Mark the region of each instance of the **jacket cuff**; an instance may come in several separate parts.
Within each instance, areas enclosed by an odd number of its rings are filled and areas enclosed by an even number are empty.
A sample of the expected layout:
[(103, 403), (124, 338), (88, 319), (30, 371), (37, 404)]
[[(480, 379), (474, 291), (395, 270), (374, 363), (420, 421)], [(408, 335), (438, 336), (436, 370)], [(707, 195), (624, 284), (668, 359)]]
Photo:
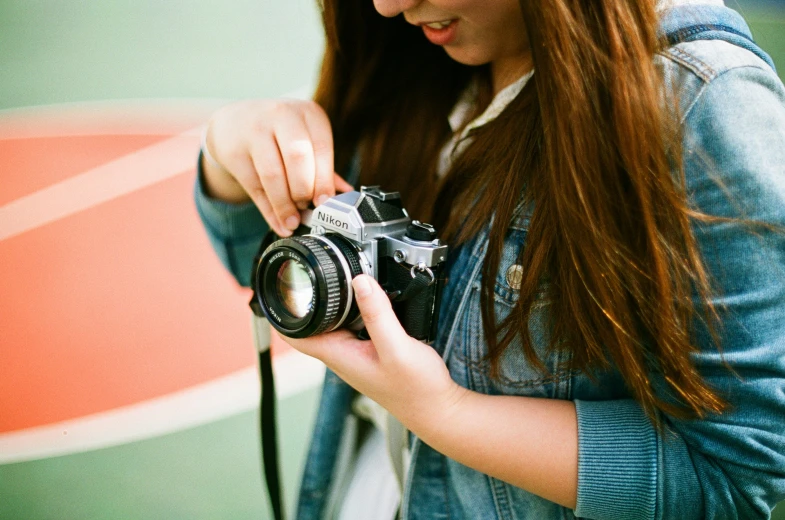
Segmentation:
[(638, 403), (632, 400), (590, 401), (575, 400), (578, 424), (579, 459), (578, 464), (578, 493), (575, 513), (577, 517), (596, 519), (653, 519), (656, 511), (657, 483), (658, 440), (656, 430)]
[(257, 236), (269, 227), (256, 206), (251, 202), (240, 204), (231, 204), (211, 198), (206, 194), (203, 182), (203, 177), (201, 169), (201, 154), (198, 163), (197, 181), (195, 188), (195, 201), (198, 212), (204, 224), (215, 238), (225, 241), (241, 240)]

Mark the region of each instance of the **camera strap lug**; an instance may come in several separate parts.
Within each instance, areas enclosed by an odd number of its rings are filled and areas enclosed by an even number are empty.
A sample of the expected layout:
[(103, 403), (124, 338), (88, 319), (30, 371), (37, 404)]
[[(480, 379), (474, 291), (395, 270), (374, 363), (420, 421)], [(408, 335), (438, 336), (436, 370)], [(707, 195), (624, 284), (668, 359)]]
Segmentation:
[(425, 263), (421, 262), (412, 266), (410, 274), (413, 279), (417, 277), (417, 273), (425, 273), (429, 275), (430, 279), (428, 285), (434, 284), (435, 280), (435, 276), (429, 267)]
[(413, 266), (411, 272), (412, 276), (411, 280), (403, 290), (398, 290), (387, 293), (390, 300), (394, 302), (405, 301), (413, 298), (430, 286), (435, 282), (435, 277), (432, 271), (426, 267), (422, 270), (418, 270), (418, 266)]

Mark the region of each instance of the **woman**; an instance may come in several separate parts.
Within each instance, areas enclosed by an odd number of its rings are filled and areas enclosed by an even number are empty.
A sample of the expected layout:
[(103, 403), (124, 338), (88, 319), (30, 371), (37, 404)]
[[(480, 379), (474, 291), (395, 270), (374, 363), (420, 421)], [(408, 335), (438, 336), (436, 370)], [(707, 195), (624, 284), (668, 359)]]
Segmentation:
[[(206, 133), (197, 203), (217, 251), (242, 283), (247, 283), (251, 260), (266, 225), (285, 237), (300, 223), (298, 210), (362, 183), (400, 191), (410, 215), (433, 220), (451, 250), (438, 338), (431, 348), (404, 333), (377, 283), (361, 275), (352, 283), (371, 341), (361, 341), (345, 330), (289, 343), (329, 366), (297, 512), (300, 518), (349, 517), (366, 481), (387, 489), (392, 469), (369, 471), (387, 420), (375, 402), (412, 432), (401, 498), (384, 499), (388, 511), (365, 512), (366, 518), (391, 518), (399, 506), (402, 518), (766, 518), (785, 493), (785, 90), (767, 56), (751, 42), (746, 24), (720, 1), (532, 0), (335, 0), (323, 2), (327, 44), (316, 101), (250, 101), (227, 107), (213, 117)], [(346, 452), (337, 447), (349, 436), (344, 419), (359, 415), (377, 425), (363, 443), (354, 470), (339, 476)]]

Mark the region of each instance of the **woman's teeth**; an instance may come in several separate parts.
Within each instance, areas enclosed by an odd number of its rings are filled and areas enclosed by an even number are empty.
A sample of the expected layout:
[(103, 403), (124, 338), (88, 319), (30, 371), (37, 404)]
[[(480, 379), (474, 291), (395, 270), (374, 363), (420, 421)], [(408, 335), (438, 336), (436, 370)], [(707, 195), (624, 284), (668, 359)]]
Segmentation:
[(448, 26), (452, 23), (453, 20), (448, 20), (444, 21), (436, 22), (426, 24), (426, 26), (431, 28), (434, 29), (442, 29)]

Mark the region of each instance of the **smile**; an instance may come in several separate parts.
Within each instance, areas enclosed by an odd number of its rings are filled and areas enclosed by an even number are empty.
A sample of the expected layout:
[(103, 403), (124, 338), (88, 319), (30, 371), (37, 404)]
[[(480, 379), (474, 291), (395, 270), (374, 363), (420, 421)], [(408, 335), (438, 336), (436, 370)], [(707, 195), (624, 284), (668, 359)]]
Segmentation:
[(452, 20), (437, 21), (417, 24), (420, 25), (426, 37), (431, 43), (442, 46), (451, 44), (455, 42), (457, 35), (458, 19), (450, 19)]
[(447, 20), (443, 21), (432, 22), (421, 24), (434, 29), (443, 29), (451, 24), (456, 20)]

